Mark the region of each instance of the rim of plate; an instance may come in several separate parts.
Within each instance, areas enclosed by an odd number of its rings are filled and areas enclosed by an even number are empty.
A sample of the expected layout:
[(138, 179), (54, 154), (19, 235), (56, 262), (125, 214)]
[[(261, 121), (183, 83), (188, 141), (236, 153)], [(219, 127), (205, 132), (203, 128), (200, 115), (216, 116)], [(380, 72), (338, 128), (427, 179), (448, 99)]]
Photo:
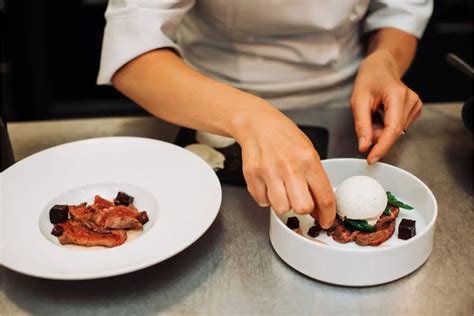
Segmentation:
[[(383, 252), (388, 251), (409, 245), (414, 242), (415, 242), (434, 226), (438, 215), (438, 205), (435, 196), (426, 184), (418, 178), (409, 172), (398, 167), (382, 162), (377, 162), (377, 163), (396, 170), (401, 172), (410, 177), (420, 184), (425, 188), (428, 193), (430, 197), (434, 202), (434, 215), (421, 234), (418, 234), (414, 237), (401, 244), (389, 247), (375, 248), (373, 247), (369, 249), (350, 249), (336, 248), (329, 246), (320, 244), (312, 241), (305, 237), (295, 233), (289, 228), (285, 225), (278, 214), (271, 208), (272, 216), (275, 216), (280, 227), (295, 235), (294, 237), (298, 238), (303, 241), (308, 243), (315, 247), (324, 249), (328, 250), (329, 249), (336, 251), (361, 253), (362, 252)], [(360, 163), (366, 161), (364, 159), (352, 158), (334, 158), (330, 159), (320, 160), (323, 162), (339, 161), (341, 162), (348, 161)]]
[[(6, 264), (0, 255), (0, 265), (8, 269), (22, 274), (44, 279), (69, 281), (80, 280), (87, 280), (105, 278), (117, 276), (141, 270), (154, 265), (165, 261), (178, 254), (196, 242), (206, 233), (217, 217), (219, 213), (222, 200), (222, 187), (214, 170), (198, 156), (177, 145), (164, 141), (151, 138), (131, 136), (110, 136), (106, 137), (89, 138), (70, 142), (53, 146), (35, 153), (17, 162), (2, 172), (2, 174), (21, 167), (24, 161), (32, 159), (36, 156), (41, 155), (47, 152), (56, 150), (61, 147), (67, 146), (71, 146), (77, 143), (97, 142), (111, 140), (121, 139), (135, 141), (133, 140), (152, 142), (156, 142), (182, 152), (208, 170), (213, 182), (217, 185), (218, 193), (214, 202), (216, 206), (214, 211), (208, 224), (204, 225), (205, 229), (180, 247), (175, 251), (162, 257), (158, 260), (151, 258), (148, 260), (143, 260), (142, 263), (138, 263), (122, 266), (105, 271), (83, 272), (65, 275), (56, 275), (52, 273), (38, 273), (34, 271), (25, 271), (18, 269), (14, 266)], [(5, 245), (0, 245), (1, 247), (5, 248)]]

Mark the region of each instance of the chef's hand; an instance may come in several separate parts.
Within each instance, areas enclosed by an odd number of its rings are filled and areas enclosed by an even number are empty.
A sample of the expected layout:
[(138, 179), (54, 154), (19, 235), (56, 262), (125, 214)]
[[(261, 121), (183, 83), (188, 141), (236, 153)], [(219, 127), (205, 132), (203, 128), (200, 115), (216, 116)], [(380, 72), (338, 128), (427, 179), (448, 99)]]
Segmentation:
[[(408, 129), (421, 114), (422, 108), (422, 103), (418, 95), (405, 85), (400, 78), (399, 68), (391, 54), (380, 49), (369, 55), (361, 64), (355, 83), (351, 100), (351, 104), (360, 151), (365, 153), (373, 143), (374, 145), (367, 158), (369, 164), (373, 164), (387, 154), (390, 149), (402, 134), (404, 129)], [(384, 114), (384, 126), (373, 125), (372, 116), (383, 104)]]
[(311, 214), (323, 228), (329, 228), (333, 224), (336, 212), (335, 199), (332, 187), (320, 161), (320, 157), (307, 137), (292, 121), (278, 111), (273, 110), (255, 113), (251, 123), (241, 127), (239, 135), (234, 135), (242, 148), (243, 170), (249, 192), (261, 207), (270, 206), (280, 215), (291, 209), (298, 214)]
[(175, 124), (235, 138), (242, 148), (244, 174), (250, 192), (259, 205), (264, 206), (270, 205), (280, 214), (291, 209), (300, 214), (311, 213), (319, 222), (322, 227), (330, 227), (335, 218), (335, 199), (331, 185), (312, 144), (293, 122), (264, 100), (202, 75), (188, 65), (170, 49), (158, 49), (142, 55), (133, 60), (119, 70), (112, 79), (114, 86), (154, 115)]

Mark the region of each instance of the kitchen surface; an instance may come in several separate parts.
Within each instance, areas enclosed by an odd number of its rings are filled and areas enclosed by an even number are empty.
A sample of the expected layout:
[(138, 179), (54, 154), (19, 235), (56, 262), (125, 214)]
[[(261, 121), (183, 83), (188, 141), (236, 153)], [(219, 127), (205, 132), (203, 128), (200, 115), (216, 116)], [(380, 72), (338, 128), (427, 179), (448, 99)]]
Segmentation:
[[(1, 171), (0, 176), (0, 316), (43, 315), (462, 315), (474, 316), (474, 228), (472, 90), (473, 0), (367, 1), (277, 1), (220, 1), (0, 0)], [(260, 208), (245, 186), (228, 184), (242, 184), (242, 163), (256, 171), (246, 176), (254, 197), (284, 211), (315, 204), (316, 221), (309, 215), (294, 216), (293, 212), (277, 215), (268, 207)], [(320, 155), (327, 157), (323, 171), (315, 161), (313, 147), (275, 107), (301, 126), (309, 126), (311, 141)], [(343, 181), (359, 176), (344, 196), (331, 204), (331, 188), (341, 191)], [(339, 216), (330, 236), (319, 230), (334, 212)], [(205, 132), (222, 133), (239, 139), (240, 144), (221, 145), (231, 140)], [(238, 117), (252, 118), (251, 123), (233, 129)], [(170, 143), (192, 146), (199, 157)], [(108, 226), (106, 213), (125, 226)], [(167, 121), (200, 130), (197, 135)], [(372, 146), (371, 154), (359, 152), (359, 146)], [(380, 158), (385, 164), (366, 165), (366, 161)], [(404, 240), (402, 222), (411, 224)], [(389, 201), (392, 193), (400, 199), (398, 206)], [(354, 117), (359, 117), (357, 134), (354, 130)], [(407, 128), (397, 141), (399, 128)], [(376, 140), (369, 135), (382, 133), (382, 137)], [(379, 191), (362, 183), (378, 185)]]
[[(462, 103), (425, 104), (422, 117), (407, 132), (383, 160), (415, 175), (431, 189), (437, 200), (439, 209), (432, 255), (422, 267), (402, 279), (384, 285), (361, 288), (342, 287), (316, 281), (301, 274), (288, 266), (276, 255), (269, 241), (269, 210), (259, 208), (244, 187), (224, 185), (220, 212), (212, 226), (198, 241), (174, 257), (146, 269), (117, 277), (86, 281), (56, 281), (30, 277), (0, 267), (0, 315), (153, 315), (157, 314), (170, 315), (198, 314), (208, 315), (251, 314), (294, 315), (472, 315), (474, 311), (473, 239), (473, 177), (472, 168), (473, 150), (472, 133), (465, 128), (461, 119)], [(46, 148), (77, 140), (105, 136), (141, 136), (173, 142), (178, 131), (177, 127), (151, 117), (117, 117), (9, 123), (8, 128), (16, 160), (20, 160)], [(352, 116), (348, 108), (287, 112), (299, 124), (323, 126), (330, 130), (329, 158), (346, 157), (359, 157), (353, 130)]]

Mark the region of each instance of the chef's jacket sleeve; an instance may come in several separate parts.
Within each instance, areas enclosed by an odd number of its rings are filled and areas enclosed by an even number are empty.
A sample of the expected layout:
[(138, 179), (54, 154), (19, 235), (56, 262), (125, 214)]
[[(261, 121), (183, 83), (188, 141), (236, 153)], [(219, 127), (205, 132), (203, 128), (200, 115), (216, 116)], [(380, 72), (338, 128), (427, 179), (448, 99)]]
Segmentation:
[(99, 84), (111, 84), (111, 79), (115, 72), (124, 65), (135, 58), (147, 52), (155, 49), (167, 47), (174, 49), (177, 53), (181, 55), (181, 50), (176, 44), (176, 33), (178, 25), (186, 13), (194, 4), (195, 0), (110, 0), (105, 13), (106, 25), (104, 32), (102, 47), (100, 66), (97, 82)]
[(363, 27), (364, 32), (369, 32), (383, 28), (396, 28), (411, 34), (419, 38), (422, 36), (433, 10), (433, 0), (405, 0), (401, 1), (393, 0), (372, 0), (369, 7), (367, 16), (366, 16)]

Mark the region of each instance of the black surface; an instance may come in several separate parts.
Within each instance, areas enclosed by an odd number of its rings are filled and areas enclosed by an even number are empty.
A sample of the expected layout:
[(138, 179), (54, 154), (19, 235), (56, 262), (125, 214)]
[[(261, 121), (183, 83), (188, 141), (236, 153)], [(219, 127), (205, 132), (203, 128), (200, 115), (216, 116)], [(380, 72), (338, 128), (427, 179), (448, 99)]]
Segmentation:
[[(236, 143), (226, 148), (216, 148), (216, 150), (222, 153), (226, 158), (224, 165), (224, 169), (217, 171), (216, 173), (222, 184), (228, 184), (245, 186), (246, 184), (242, 170), (242, 164), (241, 149), (239, 145)], [(329, 134), (327, 129), (320, 127), (299, 125), (299, 127), (308, 137), (311, 141), (322, 159), (327, 159), (327, 154), (329, 139)], [(197, 143), (196, 138), (195, 140), (196, 131), (191, 129), (182, 128), (179, 132), (175, 142), (176, 145), (184, 147), (190, 144)]]
[(1, 150), (1, 165), (0, 172), (4, 170), (14, 163), (14, 158), (12, 149), (10, 141), (7, 130), (6, 123), (4, 123), (2, 117), (0, 117), (1, 128), (0, 128)]
[[(7, 49), (2, 49), (2, 62), (7, 61), (10, 70), (11, 84), (8, 88), (14, 101), (2, 105), (2, 111), (9, 121), (19, 121), (58, 118), (136, 115), (144, 113), (143, 109), (131, 102), (109, 86), (96, 86), (96, 77), (98, 72), (103, 31), (105, 24), (104, 13), (107, 1), (62, 0), (6, 0), (7, 14), (3, 14), (0, 20), (2, 44), (7, 43)], [(417, 55), (412, 66), (404, 78), (404, 82), (413, 90), (419, 94), (423, 102), (464, 101), (472, 94), (472, 81), (447, 64), (445, 60), (447, 52), (453, 52), (472, 65), (472, 36), (473, 30), (472, 15), (474, 0), (436, 0), (434, 7), (434, 13), (425, 33), (419, 44)]]

